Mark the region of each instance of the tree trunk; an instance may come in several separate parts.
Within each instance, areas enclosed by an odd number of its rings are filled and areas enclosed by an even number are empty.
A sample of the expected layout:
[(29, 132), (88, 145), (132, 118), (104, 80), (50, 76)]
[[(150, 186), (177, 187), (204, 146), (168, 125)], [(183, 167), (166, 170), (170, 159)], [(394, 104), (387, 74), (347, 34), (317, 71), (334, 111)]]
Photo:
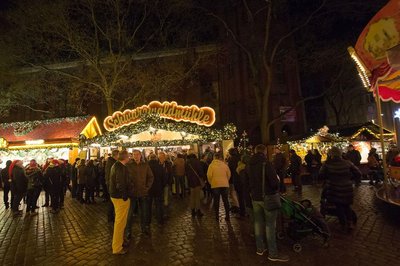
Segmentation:
[(108, 115), (112, 115), (114, 110), (113, 109), (113, 102), (111, 97), (106, 97), (106, 101), (107, 111)]

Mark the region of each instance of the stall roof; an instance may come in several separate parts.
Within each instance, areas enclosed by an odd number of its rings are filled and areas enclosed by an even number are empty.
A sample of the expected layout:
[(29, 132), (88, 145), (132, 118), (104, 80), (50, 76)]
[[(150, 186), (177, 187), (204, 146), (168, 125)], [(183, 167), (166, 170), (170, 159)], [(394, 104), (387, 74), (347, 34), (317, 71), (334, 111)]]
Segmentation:
[[(376, 124), (371, 122), (367, 122), (367, 123), (351, 125), (342, 127), (331, 127), (331, 131), (339, 134), (340, 136), (351, 139), (357, 139), (360, 135), (361, 134), (366, 135), (371, 137), (366, 139), (369, 140), (379, 140), (379, 126)], [(383, 130), (385, 138), (386, 137), (393, 137), (394, 133), (389, 130), (384, 128)]]
[(82, 117), (71, 117), (42, 120), (20, 122), (6, 123), (0, 123), (0, 137), (4, 138), (8, 143), (42, 139), (45, 140), (52, 140), (79, 139), (80, 134), (84, 134), (87, 138), (91, 138), (97, 135), (101, 135), (101, 131), (95, 117), (87, 116)]

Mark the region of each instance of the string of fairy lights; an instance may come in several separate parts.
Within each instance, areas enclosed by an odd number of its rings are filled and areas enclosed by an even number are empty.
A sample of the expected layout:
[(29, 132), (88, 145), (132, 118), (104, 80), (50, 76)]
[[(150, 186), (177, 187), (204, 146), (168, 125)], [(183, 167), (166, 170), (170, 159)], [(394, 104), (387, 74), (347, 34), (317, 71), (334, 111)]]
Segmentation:
[[(237, 137), (236, 132), (236, 126), (232, 124), (228, 124), (223, 127), (223, 129), (218, 129), (199, 125), (191, 123), (186, 123), (165, 119), (156, 114), (145, 114), (138, 123), (122, 127), (112, 132), (107, 132), (100, 136), (91, 139), (81, 138), (80, 145), (82, 147), (93, 145), (106, 146), (112, 145), (126, 147), (147, 147), (156, 145), (159, 146), (165, 146), (186, 145), (196, 143), (203, 143), (234, 139)], [(166, 140), (125, 142), (120, 139), (122, 135), (128, 136), (147, 131), (151, 129), (181, 132), (198, 136), (198, 138), (192, 139), (186, 139), (182, 136), (182, 140)]]

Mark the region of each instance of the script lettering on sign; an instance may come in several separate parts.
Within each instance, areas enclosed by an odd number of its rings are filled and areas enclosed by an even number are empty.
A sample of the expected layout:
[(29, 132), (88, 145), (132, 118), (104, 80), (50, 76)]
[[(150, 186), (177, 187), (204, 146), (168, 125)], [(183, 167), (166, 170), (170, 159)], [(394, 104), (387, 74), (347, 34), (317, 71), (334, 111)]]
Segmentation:
[(215, 111), (209, 107), (199, 107), (195, 105), (187, 106), (178, 105), (176, 102), (168, 102), (166, 101), (162, 103), (158, 101), (152, 101), (150, 104), (132, 109), (128, 109), (122, 112), (118, 111), (105, 118), (103, 125), (107, 131), (113, 131), (123, 126), (125, 126), (139, 122), (144, 115), (149, 114), (158, 114), (162, 118), (171, 119), (171, 120), (188, 122), (209, 127), (213, 125), (215, 121)]

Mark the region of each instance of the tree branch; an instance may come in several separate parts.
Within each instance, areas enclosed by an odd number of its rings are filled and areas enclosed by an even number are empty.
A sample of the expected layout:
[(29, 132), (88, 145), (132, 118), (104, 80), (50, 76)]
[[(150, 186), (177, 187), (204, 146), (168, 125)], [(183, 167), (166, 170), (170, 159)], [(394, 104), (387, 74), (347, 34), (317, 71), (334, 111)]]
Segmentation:
[(272, 51), (269, 62), (272, 63), (279, 47), (283, 41), (302, 28), (308, 24), (314, 16), (316, 14), (322, 9), (325, 4), (327, 0), (323, 0), (320, 6), (312, 12), (304, 22), (296, 27), (286, 34), (279, 39), (275, 45)]

